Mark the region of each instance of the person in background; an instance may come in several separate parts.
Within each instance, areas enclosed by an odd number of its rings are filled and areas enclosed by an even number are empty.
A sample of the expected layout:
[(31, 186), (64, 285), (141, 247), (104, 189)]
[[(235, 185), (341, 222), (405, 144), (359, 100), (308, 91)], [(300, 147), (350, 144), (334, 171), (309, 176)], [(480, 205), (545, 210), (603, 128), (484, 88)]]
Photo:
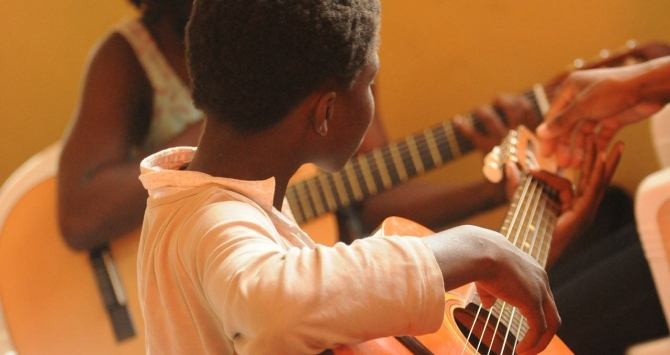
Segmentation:
[[(371, 87), (379, 66), (377, 50), (380, 9), (378, 0), (342, 2), (306, 0), (275, 2), (259, 0), (196, 0), (187, 32), (187, 54), (195, 104), (206, 113), (205, 129), (197, 147), (182, 147), (163, 150), (143, 159), (141, 181), (149, 192), (138, 257), (138, 281), (149, 353), (313, 353), (382, 336), (425, 333), (438, 329), (444, 317), (444, 290), (474, 280), (486, 305), (498, 297), (518, 306), (529, 322), (530, 329), (517, 349), (520, 353), (537, 353), (546, 347), (560, 321), (554, 309), (544, 270), (494, 232), (474, 227), (458, 227), (424, 238), (375, 236), (329, 247), (316, 244), (294, 223), (284, 197), (289, 179), (302, 164), (313, 163), (328, 171), (339, 170), (357, 149), (373, 118), (374, 102)], [(600, 192), (609, 181), (622, 151), (617, 147), (608, 156), (597, 155), (594, 147), (577, 196), (566, 199), (553, 237), (558, 246), (571, 239), (598, 203)], [(571, 196), (570, 189), (561, 191), (560, 196)]]
[[(192, 0), (130, 0), (140, 11), (139, 17), (122, 24), (107, 35), (93, 51), (89, 62), (75, 119), (66, 136), (58, 171), (58, 188), (59, 222), (65, 240), (73, 249), (86, 250), (98, 247), (139, 227), (147, 196), (138, 179), (137, 163), (145, 156), (166, 147), (196, 144), (202, 128), (202, 113), (192, 105), (184, 54), (184, 28), (190, 13)], [(459, 185), (448, 183), (428, 183), (412, 181), (369, 199), (360, 206), (360, 218), (366, 231), (371, 231), (388, 215), (402, 215), (432, 227), (439, 227), (505, 202), (504, 188), (481, 180)], [(486, 132), (468, 131), (470, 138), (485, 153), (506, 134), (506, 129), (496, 111), (487, 106), (476, 110), (487, 128)], [(538, 119), (517, 108), (529, 105), (523, 98), (509, 96), (497, 100), (495, 106), (506, 113), (511, 127), (525, 121)], [(378, 117), (373, 123), (358, 152), (366, 152), (389, 143), (381, 121)], [(349, 242), (353, 239), (343, 229), (344, 240)], [(455, 205), (444, 201), (462, 201)]]
[[(633, 344), (668, 335), (667, 325), (640, 242), (635, 224), (631, 223), (615, 232), (603, 235), (580, 248), (572, 250), (568, 259), (559, 260), (550, 273), (558, 308), (565, 323), (558, 334), (577, 353), (622, 353)], [(670, 56), (627, 67), (579, 71), (570, 75), (563, 84), (547, 115), (546, 120), (537, 130), (544, 154), (556, 154), (563, 166), (579, 165), (584, 158), (586, 136), (595, 136), (600, 148), (606, 147), (619, 129), (647, 118), (662, 108), (670, 99)]]
[(147, 196), (139, 181), (139, 161), (149, 154), (167, 147), (196, 143), (202, 128), (202, 113), (193, 106), (190, 94), (184, 54), (184, 28), (190, 13), (192, 0), (132, 0), (140, 9), (140, 16), (122, 24), (107, 35), (94, 50), (89, 61), (81, 96), (73, 123), (66, 136), (58, 170), (58, 190), (59, 222), (66, 242), (75, 249), (84, 250), (99, 246), (138, 227), (141, 222)]

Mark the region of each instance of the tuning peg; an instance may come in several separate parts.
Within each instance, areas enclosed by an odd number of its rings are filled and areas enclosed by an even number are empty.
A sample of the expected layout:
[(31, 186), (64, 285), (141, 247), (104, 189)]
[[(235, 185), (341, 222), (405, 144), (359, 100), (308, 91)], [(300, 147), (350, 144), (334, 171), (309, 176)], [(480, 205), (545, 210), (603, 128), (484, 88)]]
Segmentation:
[(578, 58), (573, 61), (573, 65), (574, 69), (582, 69), (585, 65), (585, 60), (581, 58)]
[(599, 52), (599, 56), (603, 59), (606, 59), (610, 57), (611, 53), (608, 49), (603, 49)]
[(631, 50), (636, 48), (638, 44), (637, 45), (637, 41), (633, 39), (629, 39), (626, 43), (625, 45), (628, 49), (632, 49)]
[(487, 154), (484, 160), (483, 172), (486, 178), (493, 183), (497, 183), (501, 181), (503, 177), (502, 159), (502, 151), (500, 147), (496, 145), (492, 151)]

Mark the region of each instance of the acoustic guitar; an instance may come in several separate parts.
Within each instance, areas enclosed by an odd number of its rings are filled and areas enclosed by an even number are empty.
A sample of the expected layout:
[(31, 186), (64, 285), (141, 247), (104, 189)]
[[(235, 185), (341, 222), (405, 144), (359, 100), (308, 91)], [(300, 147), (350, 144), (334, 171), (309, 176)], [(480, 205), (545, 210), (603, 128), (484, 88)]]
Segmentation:
[[(516, 346), (528, 330), (528, 324), (518, 309), (500, 300), (489, 309), (482, 306), (477, 296), (474, 284), (469, 284), (445, 294), (446, 305), (443, 323), (436, 333), (417, 336), (401, 336), (377, 339), (353, 346), (336, 349), (335, 354), (412, 354), (416, 355), (445, 354), (515, 354)], [(501, 181), (503, 164), (508, 161), (519, 163), (522, 177), (514, 195), (500, 231), (512, 244), (538, 261), (541, 265), (546, 266), (552, 236), (560, 209), (556, 191), (528, 173), (530, 168), (556, 172), (556, 164), (534, 153), (532, 147), (539, 147), (532, 133), (523, 127), (510, 133), (500, 146), (487, 156), (484, 174), (495, 183)], [(429, 230), (403, 218), (393, 217), (384, 221), (381, 227), (381, 236), (425, 236), (433, 233)], [(569, 348), (555, 336), (542, 354), (572, 354)]]
[[(143, 323), (137, 297), (136, 272), (136, 256), (139, 239), (137, 232), (118, 238), (107, 247), (89, 254), (69, 249), (60, 234), (57, 220), (56, 171), (60, 148), (58, 143), (27, 162), (8, 179), (0, 192), (0, 298), (2, 302), (6, 327), (0, 326), (0, 351), (18, 351), (23, 354), (144, 354)], [(287, 192), (287, 198), (296, 217), (310, 235), (319, 237), (336, 230), (335, 218), (316, 218), (403, 182), (412, 177), (442, 165), (472, 150), (473, 146), (446, 120), (440, 124), (387, 146), (353, 159), (339, 172), (331, 174), (322, 173), (292, 185)], [(670, 53), (667, 46), (653, 44), (598, 61), (594, 66), (620, 65), (629, 59), (646, 60), (658, 55)], [(543, 86), (537, 85), (526, 94), (537, 110), (547, 102), (545, 91), (551, 95), (562, 76)], [(336, 242), (336, 233), (316, 239), (321, 243), (330, 244)], [(475, 127), (482, 127), (475, 115), (466, 115)]]

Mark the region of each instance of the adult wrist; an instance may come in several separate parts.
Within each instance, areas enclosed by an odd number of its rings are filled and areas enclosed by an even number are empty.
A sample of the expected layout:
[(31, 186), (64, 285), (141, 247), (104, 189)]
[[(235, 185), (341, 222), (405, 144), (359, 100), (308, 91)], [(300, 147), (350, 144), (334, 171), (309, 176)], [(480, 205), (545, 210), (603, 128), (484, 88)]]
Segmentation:
[(670, 58), (666, 57), (650, 61), (637, 66), (635, 74), (631, 79), (631, 83), (636, 93), (638, 102), (656, 102), (666, 103), (670, 98)]

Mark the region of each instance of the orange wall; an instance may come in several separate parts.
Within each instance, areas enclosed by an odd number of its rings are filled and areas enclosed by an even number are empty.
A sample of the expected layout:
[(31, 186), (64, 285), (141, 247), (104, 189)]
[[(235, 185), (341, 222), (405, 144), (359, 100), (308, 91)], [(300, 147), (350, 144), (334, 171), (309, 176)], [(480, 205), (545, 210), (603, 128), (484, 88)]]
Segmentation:
[[(502, 1), (438, 0), (400, 1), (384, 1), (381, 56), (382, 64), (380, 79), (381, 109), (389, 131), (393, 137), (398, 137), (487, 102), (499, 92), (520, 92), (539, 81), (547, 80), (557, 74), (576, 58), (594, 56), (603, 48), (618, 48), (631, 38), (642, 42), (654, 39), (670, 41), (670, 28), (667, 15), (670, 9), (670, 3), (662, 0), (619, 0), (599, 1), (568, 0), (556, 1), (514, 0)], [(657, 167), (650, 142), (647, 123), (625, 129), (621, 136), (628, 146), (615, 180), (632, 192), (642, 178)], [(482, 157), (476, 154), (429, 176), (431, 179), (451, 181), (467, 180), (479, 174)]]
[(4, 179), (27, 158), (61, 136), (76, 106), (84, 67), (90, 49), (109, 28), (125, 16), (131, 16), (134, 12), (126, 0), (40, 0), (12, 1), (0, 0), (0, 106), (2, 110), (0, 122), (0, 182)]
[[(669, 2), (662, 0), (557, 1), (517, 0), (384, 0), (380, 84), (382, 114), (391, 137), (399, 137), (487, 101), (500, 91), (519, 91), (556, 74), (576, 57), (593, 55), (603, 47), (616, 48), (632, 37), (642, 41), (653, 39), (670, 40), (670, 28), (668, 24)], [(0, 1), (0, 79), (0, 105), (3, 117), (0, 121), (0, 181), (29, 156), (60, 137), (72, 114), (77, 100), (83, 68), (90, 48), (112, 25), (134, 12), (124, 0)], [(656, 168), (645, 124), (625, 130), (622, 136), (627, 141), (627, 150), (616, 180), (632, 190), (644, 175)], [(481, 156), (474, 155), (428, 178), (462, 180), (478, 175)]]

